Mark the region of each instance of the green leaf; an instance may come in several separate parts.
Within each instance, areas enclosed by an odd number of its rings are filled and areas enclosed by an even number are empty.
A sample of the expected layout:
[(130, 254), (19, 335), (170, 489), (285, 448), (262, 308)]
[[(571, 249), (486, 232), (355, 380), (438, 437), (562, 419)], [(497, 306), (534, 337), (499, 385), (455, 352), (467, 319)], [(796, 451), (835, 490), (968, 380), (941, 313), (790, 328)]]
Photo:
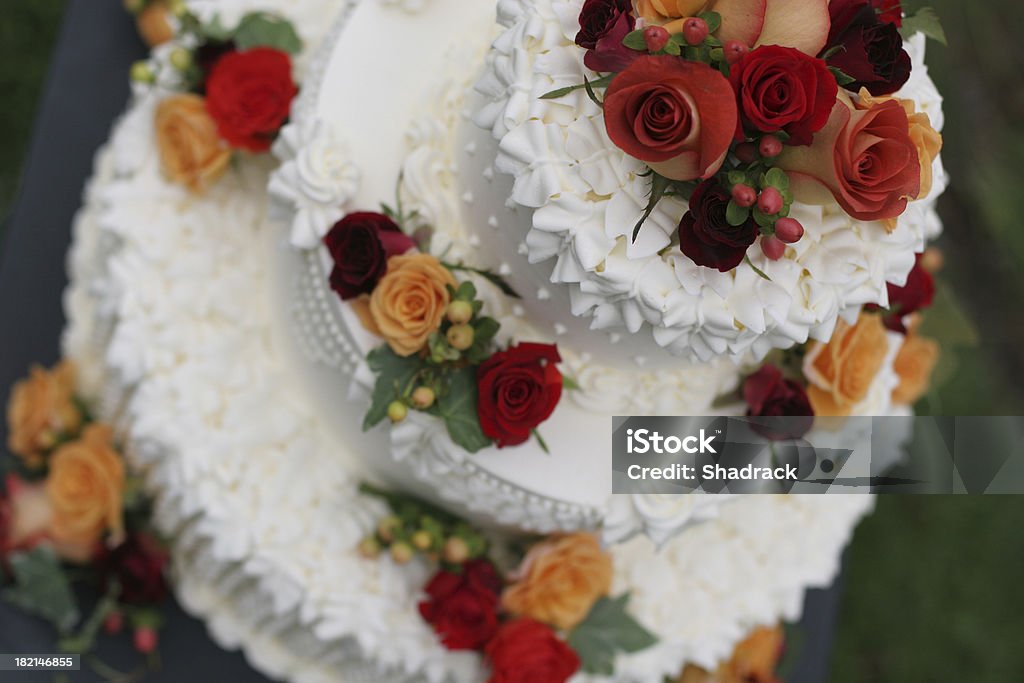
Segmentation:
[(856, 79), (847, 74), (837, 67), (829, 66), (828, 68), (835, 78), (839, 86), (844, 87), (849, 84), (855, 82)]
[(669, 41), (663, 49), (666, 54), (673, 56), (680, 56), (682, 53), (682, 47), (678, 43), (674, 41)]
[(467, 366), (448, 375), (449, 382), (443, 394), (439, 397), (437, 405), (439, 414), (444, 420), (449, 434), (455, 443), (471, 453), (476, 452), (491, 445), (491, 441), (482, 431), (477, 413), (478, 393), (475, 367)]
[(10, 554), (8, 558), (14, 585), (3, 592), (3, 598), (28, 613), (52, 622), (61, 634), (69, 634), (81, 616), (67, 578), (53, 549), (45, 546), (38, 546), (32, 550)]
[(569, 391), (576, 391), (581, 390), (581, 388), (577, 381), (572, 378), (568, 376), (563, 374), (562, 379), (563, 389)]
[(596, 602), (587, 616), (569, 635), (567, 643), (575, 650), (581, 661), (583, 671), (593, 674), (610, 675), (614, 674), (614, 659), (618, 652), (632, 653), (648, 648), (656, 643), (657, 639), (637, 622), (626, 610), (630, 594), (626, 593), (617, 598), (603, 597)]
[(215, 15), (210, 22), (202, 25), (201, 30), (202, 36), (211, 42), (224, 43), (231, 40), (233, 32), (222, 24), (219, 15)]
[(704, 20), (708, 24), (709, 33), (713, 33), (721, 27), (722, 22), (722, 18), (720, 14), (716, 12), (712, 12), (703, 12), (698, 14), (698, 17)]
[(647, 44), (644, 38), (644, 29), (635, 30), (626, 35), (623, 41), (623, 45), (630, 49), (647, 52), (648, 50)]
[(778, 167), (769, 169), (765, 174), (764, 179), (765, 184), (770, 186), (782, 192), (789, 189), (789, 179), (787, 173)]
[(943, 45), (948, 45), (946, 35), (939, 18), (934, 9), (930, 7), (923, 7), (912, 15), (904, 18), (900, 31), (903, 36), (907, 38), (919, 32)]
[[(540, 99), (558, 99), (578, 90), (584, 89), (588, 87), (585, 83), (574, 85), (554, 90), (540, 96)], [(615, 74), (611, 74), (588, 82), (591, 88), (604, 88), (611, 84)]]
[(651, 170), (651, 188), (647, 206), (642, 216), (634, 228), (632, 235), (632, 242), (635, 242), (639, 234), (641, 228), (651, 214), (658, 203), (672, 184), (671, 180)]
[(371, 405), (365, 416), (362, 427), (366, 431), (378, 424), (387, 416), (388, 405), (398, 398), (413, 378), (423, 368), (423, 362), (418, 356), (400, 357), (386, 344), (369, 352), (367, 359), (370, 368), (377, 377), (372, 396)]
[(500, 328), (500, 323), (495, 319), (488, 317), (481, 317), (474, 323), (474, 340), (473, 344), (465, 353), (466, 360), (473, 364), (479, 364), (491, 356), (491, 344), (493, 340)]
[(459, 284), (459, 286), (455, 293), (455, 298), (467, 301), (473, 301), (477, 295), (477, 290), (475, 286), (471, 281), (467, 280)]
[(599, 99), (596, 93), (593, 88), (593, 85), (585, 75), (584, 78), (584, 83), (585, 89), (589, 99), (599, 106), (603, 108), (604, 104), (602, 100)]
[(752, 214), (755, 221), (760, 228), (765, 228), (774, 226), (775, 218), (764, 213), (758, 208), (755, 205), (752, 209)]
[(730, 226), (741, 226), (749, 219), (751, 211), (749, 207), (740, 207), (734, 200), (730, 200), (727, 206), (726, 213), (726, 219)]
[(280, 17), (268, 13), (254, 12), (244, 15), (235, 31), (234, 40), (239, 50), (244, 50), (259, 46), (264, 46), (278, 49), (291, 54), (297, 54), (302, 48), (302, 42), (291, 23)]
[(770, 277), (764, 272), (756, 266), (753, 263), (748, 256), (745, 255), (744, 258), (745, 262), (751, 267), (758, 276), (768, 281), (772, 281)]

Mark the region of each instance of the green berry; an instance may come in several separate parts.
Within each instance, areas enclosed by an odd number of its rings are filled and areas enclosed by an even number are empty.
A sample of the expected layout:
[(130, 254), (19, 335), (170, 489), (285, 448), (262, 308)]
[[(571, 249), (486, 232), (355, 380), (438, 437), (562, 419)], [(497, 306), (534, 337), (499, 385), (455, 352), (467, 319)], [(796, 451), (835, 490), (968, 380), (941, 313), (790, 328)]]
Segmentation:
[(153, 83), (155, 80), (155, 75), (151, 67), (147, 61), (140, 60), (133, 63), (130, 72), (130, 77), (132, 81), (140, 83)]
[(170, 53), (169, 60), (172, 66), (179, 71), (186, 71), (192, 64), (193, 59), (190, 51), (182, 47), (177, 47)]
[(368, 536), (361, 541), (358, 547), (359, 554), (367, 559), (373, 559), (377, 557), (381, 550), (381, 546), (378, 540), (372, 536)]
[(400, 401), (397, 400), (390, 403), (387, 409), (387, 415), (392, 423), (398, 423), (403, 421), (407, 417), (408, 411), (407, 406)]
[(463, 325), (467, 323), (472, 319), (473, 313), (473, 307), (470, 302), (463, 300), (457, 300), (450, 303), (447, 309), (446, 314), (447, 319), (454, 325)]
[(412, 544), (415, 548), (421, 551), (426, 551), (433, 545), (433, 539), (429, 532), (424, 530), (416, 531), (411, 538)]
[(413, 405), (420, 410), (425, 410), (430, 408), (434, 403), (436, 399), (435, 391), (431, 388), (426, 386), (419, 386), (413, 392), (411, 398)]
[(401, 521), (396, 515), (390, 515), (379, 521), (377, 532), (380, 538), (386, 542), (390, 542), (394, 540), (395, 533), (401, 526)]
[(455, 325), (450, 328), (447, 333), (447, 342), (454, 348), (460, 351), (468, 350), (473, 344), (475, 333), (472, 327), (468, 325), (463, 324), (461, 325)]
[(443, 549), (443, 557), (446, 562), (453, 564), (461, 564), (467, 561), (470, 555), (470, 550), (468, 544), (462, 539), (458, 537), (451, 537), (445, 543)]
[(399, 564), (405, 564), (411, 561), (415, 554), (413, 549), (407, 542), (396, 542), (391, 546), (390, 551), (391, 556), (394, 561)]

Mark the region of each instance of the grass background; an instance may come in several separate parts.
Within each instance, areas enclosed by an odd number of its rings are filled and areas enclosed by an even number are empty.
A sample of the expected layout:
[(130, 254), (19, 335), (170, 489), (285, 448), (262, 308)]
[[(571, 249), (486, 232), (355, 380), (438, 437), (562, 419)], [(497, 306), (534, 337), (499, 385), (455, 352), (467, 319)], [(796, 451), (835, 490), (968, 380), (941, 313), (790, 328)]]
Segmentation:
[[(1024, 51), (1017, 42), (1024, 33), (1024, 11), (1017, 0), (932, 0), (951, 40), (948, 49), (933, 45), (928, 58), (931, 71), (946, 97), (945, 161), (954, 181), (940, 206), (947, 228), (940, 244), (948, 257), (939, 299), (927, 325), (945, 347), (938, 385), (919, 408), (934, 414), (1024, 414), (1024, 319), (1018, 303), (1024, 295), (1024, 97)], [(925, 683), (959, 681), (1002, 683), (1024, 679), (1024, 582), (1020, 581), (1024, 567), (1024, 497), (889, 497), (880, 497), (876, 514), (859, 526), (850, 550), (832, 677), (833, 682)], [(13, 198), (65, 0), (0, 0), (0, 217), (5, 223)], [(925, 3), (905, 2), (910, 9)]]

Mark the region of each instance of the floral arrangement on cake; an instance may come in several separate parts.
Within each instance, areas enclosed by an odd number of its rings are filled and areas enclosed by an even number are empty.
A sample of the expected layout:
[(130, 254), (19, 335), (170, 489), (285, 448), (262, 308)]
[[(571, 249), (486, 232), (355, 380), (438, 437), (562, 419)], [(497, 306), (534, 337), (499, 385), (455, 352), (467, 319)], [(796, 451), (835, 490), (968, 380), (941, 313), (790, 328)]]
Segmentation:
[(154, 128), (164, 174), (170, 181), (184, 186), (194, 193), (202, 193), (222, 176), (236, 153), (266, 153), (290, 117), (291, 104), (299, 89), (293, 78), (292, 56), (302, 50), (302, 43), (290, 21), (262, 11), (245, 14), (232, 29), (222, 25), (218, 18), (203, 23), (179, 0), (126, 0), (127, 9), (135, 13), (140, 35), (155, 51), (151, 59), (137, 62), (131, 70), (132, 81), (167, 91), (155, 110)]
[[(0, 582), (3, 600), (54, 625), (60, 652), (85, 654), (91, 652), (101, 630), (114, 635), (130, 624), (135, 648), (146, 655), (155, 652), (162, 618), (160, 609), (168, 593), (163, 572), (169, 556), (162, 540), (150, 524), (150, 503), (142, 491), (142, 481), (128, 471), (116, 444), (113, 427), (93, 420), (85, 404), (76, 396), (75, 367), (66, 360), (50, 370), (33, 366), (30, 376), (14, 385), (7, 408), (8, 449), (14, 457), (5, 462), (8, 470), (0, 496)], [(76, 593), (79, 585), (97, 587), (101, 597), (84, 617)], [(89, 660), (99, 673), (110, 673), (101, 661)]]
[(585, 0), (580, 13), (576, 45), (585, 50), (584, 65), (601, 76), (545, 94), (544, 99), (557, 99), (582, 88), (603, 110), (607, 137), (627, 154), (648, 164), (650, 180), (649, 204), (631, 236), (635, 243), (644, 223), (664, 196), (683, 197), (690, 204), (678, 222), (678, 249), (697, 265), (728, 273), (746, 260), (747, 249), (757, 240), (767, 259), (778, 260), (804, 236), (804, 227), (788, 214), (796, 196), (805, 199), (826, 192), (855, 220), (885, 221), (891, 230), (910, 201), (927, 195), (931, 186), (931, 167), (941, 148), (941, 138), (911, 102), (890, 98), (909, 78), (912, 64), (899, 31), (921, 30), (942, 37), (934, 14), (928, 10), (905, 19), (899, 0), (753, 0), (749, 2), (668, 0)]
[(458, 281), (456, 272), (479, 276), (510, 297), (519, 297), (499, 275), (460, 264), (443, 262), (431, 254), (418, 251), (417, 241), (402, 229), (407, 220), (399, 201), (396, 210), (384, 205), (383, 213), (359, 212), (348, 214), (332, 227), (323, 241), (334, 263), (330, 276), (331, 289), (344, 301), (350, 302), (366, 330), (386, 341), (368, 354), (367, 362), (376, 379), (370, 407), (364, 419), (364, 429), (370, 429), (387, 418), (393, 423), (404, 421), (410, 408), (442, 419), (453, 441), (471, 453), (492, 445), (500, 447), (519, 445), (533, 436), (547, 449), (536, 427), (551, 416), (568, 381), (555, 366), (561, 361), (556, 345), (524, 342), (501, 348), (494, 342), (501, 324), (483, 313), (484, 305), (472, 280)]

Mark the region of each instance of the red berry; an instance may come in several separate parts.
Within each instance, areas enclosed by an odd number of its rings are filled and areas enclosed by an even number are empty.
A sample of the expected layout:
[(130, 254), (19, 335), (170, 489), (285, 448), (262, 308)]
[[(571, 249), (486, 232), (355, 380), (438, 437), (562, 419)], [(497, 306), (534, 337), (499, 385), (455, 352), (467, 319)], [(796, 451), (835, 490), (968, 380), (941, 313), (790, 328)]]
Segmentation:
[(742, 142), (737, 145), (734, 151), (741, 163), (748, 164), (755, 162), (759, 159), (759, 155), (758, 146), (751, 142)]
[(737, 40), (728, 40), (723, 44), (723, 49), (726, 62), (731, 65), (739, 61), (750, 51), (747, 45)]
[(783, 144), (778, 138), (772, 135), (769, 135), (762, 138), (759, 145), (759, 150), (761, 155), (766, 158), (773, 158), (778, 156), (783, 150)]
[(738, 184), (733, 186), (731, 194), (734, 202), (738, 205), (745, 208), (752, 207), (757, 200), (757, 192), (749, 186), (744, 184)]
[(705, 20), (698, 17), (691, 17), (684, 22), (683, 29), (683, 36), (687, 43), (692, 46), (697, 46), (703, 43), (709, 34), (709, 28)]
[(758, 209), (766, 215), (774, 215), (778, 213), (782, 210), (784, 203), (783, 197), (775, 187), (767, 187), (761, 193), (757, 202)]
[(156, 649), (158, 638), (157, 633), (153, 628), (147, 627), (140, 627), (135, 630), (133, 639), (135, 648), (140, 652), (144, 654), (148, 654), (152, 652)]
[(119, 633), (122, 629), (124, 625), (124, 616), (122, 612), (115, 610), (107, 615), (102, 626), (106, 634), (113, 635)]
[(786, 244), (773, 236), (763, 236), (760, 241), (761, 249), (765, 256), (771, 260), (776, 261), (783, 257), (786, 249)]
[(801, 240), (804, 234), (804, 229), (800, 222), (795, 219), (789, 217), (779, 218), (775, 225), (775, 236), (784, 243), (789, 244), (793, 244)]
[(647, 48), (651, 52), (661, 52), (670, 40), (670, 33), (662, 26), (653, 25), (644, 29), (643, 35)]

